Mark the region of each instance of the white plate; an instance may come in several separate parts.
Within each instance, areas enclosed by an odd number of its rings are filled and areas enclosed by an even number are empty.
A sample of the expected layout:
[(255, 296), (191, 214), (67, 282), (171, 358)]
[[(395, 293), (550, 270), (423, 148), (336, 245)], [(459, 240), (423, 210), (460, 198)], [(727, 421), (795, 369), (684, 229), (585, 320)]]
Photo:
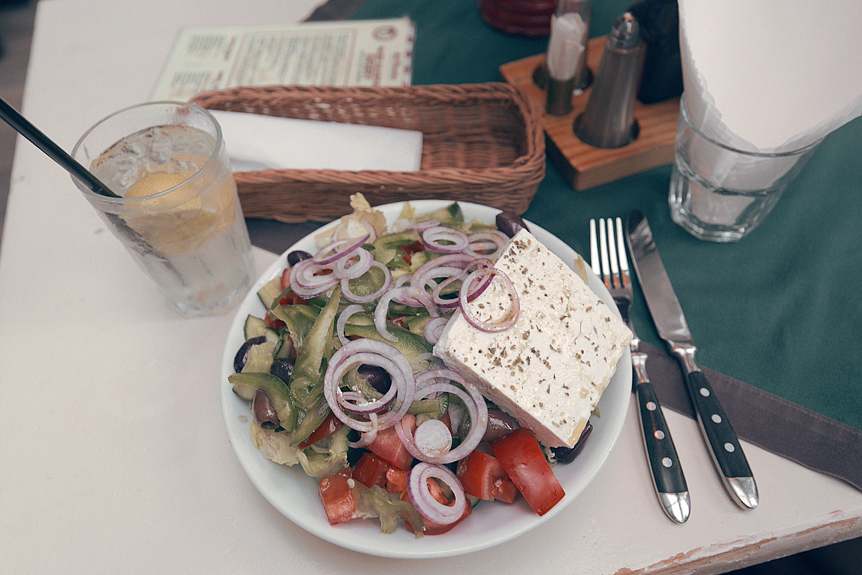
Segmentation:
[[(581, 454), (571, 464), (555, 466), (554, 471), (566, 493), (564, 499), (542, 517), (538, 516), (520, 496), (514, 504), (481, 501), (470, 518), (446, 534), (417, 539), (401, 524), (392, 535), (381, 534), (377, 520), (356, 520), (336, 526), (330, 526), (318, 497), (316, 480), (306, 475), (300, 466), (286, 467), (267, 460), (252, 444), (249, 431), (251, 414), (247, 403), (234, 395), (227, 377), (233, 372), (233, 359), (243, 340), (243, 325), (248, 313), (261, 318), (265, 311), (256, 294), (265, 283), (280, 273), (286, 264), (286, 253), (299, 249), (314, 253), (316, 248), (311, 234), (298, 242), (288, 250), (259, 278), (241, 304), (229, 332), (223, 356), (221, 390), (224, 420), (230, 441), (243, 468), (260, 493), (287, 518), (316, 536), (346, 548), (377, 556), (405, 558), (428, 558), (460, 555), (495, 546), (525, 533), (552, 518), (583, 491), (601, 468), (618, 439), (630, 399), (632, 374), (628, 348), (600, 401), (601, 418), (593, 418), (594, 429)], [(568, 245), (535, 224), (527, 222), (531, 232), (546, 246), (571, 266), (577, 255)], [(493, 222), (499, 210), (483, 206), (460, 202), (465, 218)], [(615, 309), (613, 301), (603, 284), (590, 272), (589, 285), (608, 305)], [(421, 213), (450, 204), (446, 201), (421, 200), (410, 202)], [(400, 214), (403, 203), (378, 206), (390, 223)], [(320, 230), (334, 227), (335, 221)]]

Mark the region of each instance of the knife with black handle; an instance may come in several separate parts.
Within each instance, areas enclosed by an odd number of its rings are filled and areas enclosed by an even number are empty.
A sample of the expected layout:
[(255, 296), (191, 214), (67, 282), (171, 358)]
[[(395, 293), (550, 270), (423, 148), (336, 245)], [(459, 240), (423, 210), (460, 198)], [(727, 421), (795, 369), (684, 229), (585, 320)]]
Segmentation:
[(660, 336), (666, 343), (671, 353), (679, 362), (704, 440), (710, 451), (715, 465), (722, 478), (725, 487), (735, 502), (742, 508), (753, 509), (758, 505), (759, 497), (756, 483), (745, 455), (734, 430), (708, 380), (695, 361), (696, 347), (679, 303), (656, 248), (652, 232), (644, 215), (636, 210), (627, 217), (626, 238), (633, 261), (633, 265), (652, 317)]

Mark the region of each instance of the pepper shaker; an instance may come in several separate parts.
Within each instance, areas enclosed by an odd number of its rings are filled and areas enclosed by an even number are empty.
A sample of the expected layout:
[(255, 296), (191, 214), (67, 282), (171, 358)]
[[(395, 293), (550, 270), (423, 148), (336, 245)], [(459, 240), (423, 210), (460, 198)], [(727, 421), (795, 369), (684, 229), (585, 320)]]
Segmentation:
[(638, 90), (643, 60), (643, 49), (638, 22), (631, 13), (626, 12), (617, 18), (606, 41), (605, 47), (585, 111), (576, 120), (574, 125), (575, 135), (584, 143), (601, 148), (618, 148), (630, 143), (637, 137), (638, 127), (634, 114), (634, 104)]

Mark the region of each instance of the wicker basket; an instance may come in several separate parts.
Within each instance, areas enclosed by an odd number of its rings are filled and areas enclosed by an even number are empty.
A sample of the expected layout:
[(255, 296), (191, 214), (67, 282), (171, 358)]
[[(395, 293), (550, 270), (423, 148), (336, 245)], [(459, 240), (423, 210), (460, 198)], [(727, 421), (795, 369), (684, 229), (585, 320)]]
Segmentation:
[(234, 173), (245, 216), (278, 220), (284, 222), (329, 221), (350, 212), (349, 195), (360, 191), (372, 205), (415, 199), (442, 199), (480, 203), (521, 214), (526, 211), (545, 173), (544, 139), (540, 114), (531, 100), (517, 88), (504, 82), (469, 85), (439, 85), (396, 88), (356, 88), (289, 86), (240, 88), (202, 93), (192, 101), (208, 109), (253, 113), (289, 118), (371, 125), (416, 130), (423, 132), (421, 169), (414, 172), (312, 170), (267, 170)]

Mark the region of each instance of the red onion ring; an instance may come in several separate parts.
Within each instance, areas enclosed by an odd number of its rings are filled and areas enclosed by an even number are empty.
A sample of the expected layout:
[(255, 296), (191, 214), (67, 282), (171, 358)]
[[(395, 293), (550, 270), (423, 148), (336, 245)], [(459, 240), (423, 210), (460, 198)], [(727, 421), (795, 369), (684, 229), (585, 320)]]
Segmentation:
[[(422, 290), (412, 291), (417, 288), (412, 287), (412, 282), (404, 281), (399, 281), (393, 286), (396, 288), (405, 288), (400, 291), (401, 295), (393, 299), (397, 302), (412, 307), (426, 307), (426, 310), (430, 304), (433, 308), (433, 302), (428, 302), (430, 301), (421, 294)], [(412, 292), (416, 294), (416, 297), (411, 297)]]
[(315, 281), (315, 285), (311, 286), (304, 285), (300, 278), (301, 273), (303, 281), (309, 272), (306, 268), (314, 267), (323, 270), (311, 259), (307, 259), (299, 262), (290, 268), (290, 286), (292, 291), (301, 297), (305, 298), (314, 297), (328, 291), (338, 285), (338, 279), (331, 274), (311, 277), (320, 278), (320, 282)]
[(336, 279), (332, 274), (331, 268), (318, 263), (311, 259), (306, 259), (300, 261), (291, 267), (290, 278), (290, 285), (299, 287), (305, 289), (315, 289)]
[(350, 341), (344, 334), (344, 328), (350, 318), (353, 314), (366, 310), (363, 306), (358, 304), (354, 304), (346, 307), (340, 314), (336, 323), (336, 334), (342, 345), (346, 345)]
[(415, 391), (415, 379), (409, 362), (399, 351), (387, 343), (365, 338), (350, 341), (334, 353), (329, 362), (324, 378), (324, 396), (333, 413), (344, 423), (356, 431), (369, 432), (373, 426), (370, 421), (357, 420), (343, 411), (339, 397), (341, 393), (341, 379), (348, 370), (359, 363), (380, 366), (389, 373), (392, 381), (390, 389), (379, 402), (388, 401), (387, 396), (394, 390), (395, 398), (392, 403), (393, 409), (380, 416), (377, 422), (379, 429), (385, 429), (394, 425), (405, 415), (413, 399)]
[[(426, 248), (445, 254), (454, 254), (462, 252), (469, 244), (468, 236), (462, 231), (442, 226), (438, 226), (427, 229), (421, 234), (421, 241)], [(450, 242), (448, 245), (440, 242)]]
[[(481, 269), (470, 274), (462, 285), (459, 297), (460, 308), (466, 320), (473, 326), (485, 332), (496, 332), (503, 331), (514, 325), (519, 315), (520, 307), (520, 302), (518, 294), (510, 278), (501, 270), (491, 267), (492, 268)], [(502, 279), (512, 301), (512, 309), (509, 317), (499, 323), (492, 323), (481, 320), (477, 317), (470, 308), (468, 297), (470, 285), (479, 277), (481, 277), (485, 274), (496, 275)]]
[(357, 248), (354, 253), (347, 257), (341, 258), (335, 261), (332, 267), (333, 274), (337, 278), (343, 280), (355, 279), (365, 274), (371, 268), (374, 261), (373, 257), (370, 252), (362, 248)]
[(378, 235), (376, 230), (372, 224), (368, 221), (363, 219), (361, 223), (366, 229), (369, 233), (369, 237), (366, 239), (365, 243), (373, 243), (377, 239)]
[(475, 257), (461, 253), (457, 253), (455, 254), (445, 254), (430, 260), (419, 267), (414, 273), (415, 276), (419, 276), (426, 271), (431, 268), (437, 267), (441, 265), (449, 265), (461, 262), (469, 262), (475, 259)]
[(408, 273), (400, 276), (394, 280), (393, 285), (394, 288), (400, 287), (412, 280), (412, 274)]
[(406, 303), (406, 305), (412, 305), (409, 302), (417, 301), (424, 306), (432, 317), (437, 317), (439, 314), (433, 301), (428, 293), (423, 290), (418, 290), (410, 286), (404, 286), (391, 289), (380, 298), (374, 312), (374, 319), (375, 327), (382, 337), (390, 341), (397, 341), (397, 338), (388, 331), (386, 318), (388, 313), (389, 303), (394, 300), (400, 303)]
[[(418, 268), (413, 274), (411, 281), (411, 285), (416, 288), (424, 290), (429, 286), (436, 284), (432, 279), (436, 278), (450, 276), (456, 273), (456, 270), (462, 270), (477, 258), (464, 254), (447, 254), (431, 260)], [(439, 272), (442, 275), (438, 275), (437, 269), (445, 269), (445, 273)]]
[[(484, 232), (479, 232), (470, 236), (470, 244), (465, 248), (464, 253), (478, 257), (483, 257), (495, 260), (501, 255), (503, 250), (508, 246), (509, 238), (504, 234), (497, 230), (491, 230)], [(488, 249), (492, 249), (492, 253), (479, 253), (478, 249), (483, 251)]]
[[(463, 515), (469, 503), (459, 480), (449, 469), (441, 466), (420, 462), (411, 469), (408, 476), (408, 496), (420, 514), (425, 518), (436, 523), (446, 525), (458, 521)], [(454, 494), (454, 503), (450, 505), (443, 504), (436, 500), (431, 493), (428, 486), (428, 480), (439, 479), (448, 485)]]
[(348, 441), (347, 443), (349, 447), (356, 448), (360, 448), (365, 447), (370, 444), (376, 439), (379, 428), (379, 421), (376, 413), (372, 413), (368, 415), (372, 426), (370, 430), (364, 433), (361, 433), (360, 439), (355, 442)]
[[(371, 234), (367, 234), (360, 239), (344, 239), (334, 241), (317, 252), (312, 259), (318, 263), (323, 264), (329, 264), (349, 254), (353, 253), (356, 249), (365, 244)], [(340, 251), (332, 251), (345, 245), (350, 246)]]
[(437, 285), (436, 279), (444, 279), (459, 275), (465, 270), (462, 267), (441, 265), (441, 266), (427, 270), (419, 276), (414, 275), (415, 279), (411, 279), (411, 285), (418, 289), (424, 289), (430, 286)]
[(417, 289), (412, 286), (402, 286), (393, 297), (393, 301), (410, 306), (424, 306), (432, 317), (437, 317), (439, 313), (431, 297), (426, 291)]
[[(422, 286), (422, 290), (432, 286), (431, 296), (435, 304), (440, 307), (453, 307), (457, 305), (457, 299), (451, 300), (447, 300), (440, 297), (441, 290), (453, 282), (463, 277), (465, 273), (463, 269), (457, 267), (443, 266), (426, 271), (420, 279)], [(436, 280), (441, 278), (443, 281), (437, 284)]]
[(426, 340), (432, 345), (436, 344), (443, 330), (448, 323), (448, 319), (444, 317), (435, 317), (437, 318), (432, 318), (425, 324), (423, 334)]
[(338, 285), (338, 279), (314, 289), (304, 289), (297, 286), (291, 286), (292, 291), (301, 297), (307, 299), (321, 295), (329, 291)]
[(418, 222), (408, 226), (408, 229), (416, 230), (421, 232), (434, 227), (440, 226), (441, 222), (435, 219), (433, 219), (420, 222)]
[(342, 230), (347, 228), (347, 223), (343, 218), (339, 220), (338, 224), (331, 232), (328, 237), (330, 242), (334, 242), (339, 236)]
[(387, 393), (384, 397), (378, 400), (368, 401), (360, 392), (344, 391), (335, 397), (344, 411), (351, 414), (369, 416), (378, 414), (389, 406), (395, 398), (395, 393)]
[[(440, 294), (443, 289), (455, 281), (462, 280), (469, 272), (471, 267), (476, 266), (480, 270), (493, 267), (493, 262), (485, 258), (476, 258), (457, 274), (448, 278), (434, 287), (431, 294), (433, 300), (439, 307), (446, 308), (452, 308), (456, 307), (460, 304), (459, 298), (443, 299)], [(493, 278), (489, 273), (488, 277), (482, 278), (482, 283), (474, 290), (467, 295), (467, 301), (471, 302), (485, 291)], [(462, 282), (461, 290), (464, 290)]]
[[(355, 403), (355, 392), (342, 392), (339, 385), (338, 389), (333, 398), (337, 402), (340, 411), (355, 415), (367, 415), (371, 413), (378, 413), (392, 404), (399, 392), (398, 386), (393, 384), (381, 398), (361, 403)], [(391, 374), (397, 370), (397, 365), (389, 358), (378, 354), (359, 351), (351, 354), (349, 364), (337, 366), (333, 376), (339, 383), (344, 374), (352, 367), (358, 364), (363, 365), (374, 365), (382, 368)], [(346, 393), (354, 402), (346, 401), (344, 397)], [(360, 394), (360, 399), (365, 397)]]
[[(463, 402), (469, 414), (471, 423), (469, 433), (458, 446), (441, 457), (437, 458), (431, 458), (418, 449), (411, 434), (400, 425), (396, 426), (396, 431), (404, 446), (414, 457), (423, 461), (442, 464), (450, 463), (465, 458), (480, 443), (487, 427), (488, 419), (487, 406), (481, 394), (475, 386), (467, 381), (458, 373), (449, 369), (442, 369), (426, 372), (416, 377), (416, 390), (414, 394), (414, 399), (421, 399), (430, 395), (443, 392), (457, 395)], [(424, 385), (426, 381), (433, 380), (439, 378), (458, 382), (463, 388), (450, 383), (435, 382)]]

